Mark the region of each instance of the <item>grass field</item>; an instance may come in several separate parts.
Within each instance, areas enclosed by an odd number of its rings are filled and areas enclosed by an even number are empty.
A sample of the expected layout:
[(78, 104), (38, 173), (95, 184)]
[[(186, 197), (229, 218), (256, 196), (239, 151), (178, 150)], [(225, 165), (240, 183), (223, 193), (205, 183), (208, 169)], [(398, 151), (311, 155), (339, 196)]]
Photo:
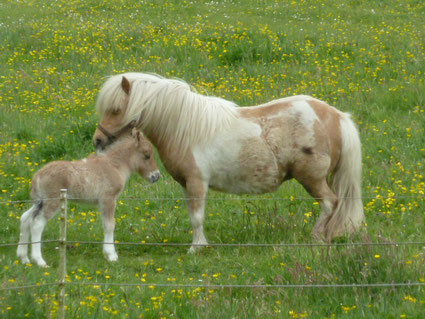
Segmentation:
[[(364, 242), (425, 242), (425, 30), (424, 26), (425, 2), (418, 0), (404, 0), (186, 1), (25, 0), (21, 1), (1, 0), (0, 5), (0, 244), (18, 242), (20, 215), (28, 206), (30, 183), (33, 173), (50, 160), (82, 158), (93, 152), (91, 139), (98, 120), (94, 107), (97, 92), (108, 75), (130, 71), (150, 72), (183, 79), (205, 94), (216, 95), (243, 105), (255, 105), (280, 97), (298, 94), (312, 95), (352, 114), (359, 128), (363, 145), (363, 189), (366, 218), (365, 230), (353, 238), (339, 239), (341, 243)], [(425, 283), (425, 244), (319, 247), (212, 247), (188, 256), (186, 247), (117, 246), (119, 260), (115, 263), (106, 262), (98, 245), (73, 244), (68, 246), (67, 318), (422, 318), (425, 311), (425, 287), (275, 288), (219, 288), (177, 287), (181, 285), (266, 285), (409, 283)], [(295, 181), (284, 184), (277, 193), (260, 196), (238, 196), (210, 192), (207, 206), (206, 235), (211, 243), (314, 243), (310, 234), (319, 213), (319, 207)], [(191, 229), (181, 189), (161, 167), (164, 178), (152, 186), (135, 175), (130, 181), (117, 208), (115, 236), (118, 242), (154, 242), (191, 243)], [(16, 259), (16, 246), (0, 246), (0, 288), (56, 282), (59, 256), (56, 243), (44, 244), (44, 257), (51, 267), (44, 270), (30, 264), (23, 265)], [(56, 316), (58, 287), (21, 290), (0, 290), (0, 318), (47, 318)], [(103, 239), (100, 216), (96, 208), (70, 204), (67, 237), (72, 241), (99, 241)], [(44, 240), (58, 239), (60, 222), (55, 218), (47, 225)], [(80, 283), (141, 283), (149, 286), (127, 287), (97, 285), (85, 286)], [(155, 287), (154, 284), (172, 284), (176, 287)]]

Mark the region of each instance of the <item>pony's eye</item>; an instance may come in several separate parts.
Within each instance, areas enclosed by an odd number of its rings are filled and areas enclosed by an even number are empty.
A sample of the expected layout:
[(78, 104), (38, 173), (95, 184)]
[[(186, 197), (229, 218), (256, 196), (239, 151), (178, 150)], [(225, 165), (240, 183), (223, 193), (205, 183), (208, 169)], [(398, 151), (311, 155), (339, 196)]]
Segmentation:
[(119, 109), (114, 109), (112, 112), (113, 115), (117, 115), (121, 113), (121, 110)]
[(146, 160), (150, 159), (151, 156), (149, 154), (145, 154), (145, 158)]

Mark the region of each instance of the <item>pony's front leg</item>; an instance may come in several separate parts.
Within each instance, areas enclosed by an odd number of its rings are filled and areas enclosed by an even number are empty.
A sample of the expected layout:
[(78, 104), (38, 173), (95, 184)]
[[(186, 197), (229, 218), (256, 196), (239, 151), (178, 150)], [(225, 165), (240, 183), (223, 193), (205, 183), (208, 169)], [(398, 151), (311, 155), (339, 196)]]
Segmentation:
[(189, 214), (192, 228), (193, 232), (193, 241), (189, 253), (193, 253), (201, 249), (208, 244), (204, 234), (203, 224), (205, 219), (205, 200), (208, 189), (208, 186), (204, 182), (197, 180), (193, 181), (186, 181), (186, 194)]
[(115, 199), (106, 199), (101, 202), (100, 206), (103, 216), (104, 237), (103, 252), (104, 255), (108, 261), (118, 261), (118, 256), (115, 249), (114, 242), (114, 232), (115, 224), (114, 215), (116, 203)]

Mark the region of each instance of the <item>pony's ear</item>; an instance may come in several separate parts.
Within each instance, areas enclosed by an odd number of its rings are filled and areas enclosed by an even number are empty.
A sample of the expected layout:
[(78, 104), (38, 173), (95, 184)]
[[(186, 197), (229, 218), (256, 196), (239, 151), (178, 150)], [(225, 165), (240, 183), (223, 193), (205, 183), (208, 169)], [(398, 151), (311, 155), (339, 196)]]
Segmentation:
[(130, 88), (131, 86), (129, 81), (124, 75), (122, 78), (121, 86), (124, 92), (128, 95), (130, 92)]

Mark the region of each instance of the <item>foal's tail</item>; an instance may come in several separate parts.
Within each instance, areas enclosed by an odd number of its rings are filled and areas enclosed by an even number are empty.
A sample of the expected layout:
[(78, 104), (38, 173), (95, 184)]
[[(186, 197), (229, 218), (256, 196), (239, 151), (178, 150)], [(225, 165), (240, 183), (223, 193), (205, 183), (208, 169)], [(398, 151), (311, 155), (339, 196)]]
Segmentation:
[(334, 237), (357, 231), (360, 227), (364, 219), (363, 205), (361, 195), (361, 177), (362, 173), (361, 152), (361, 144), (358, 131), (354, 123), (348, 114), (342, 113), (342, 117), (340, 121), (342, 144), (340, 159), (338, 165), (331, 178), (331, 187), (338, 197), (338, 203), (333, 213), (330, 217), (325, 227), (325, 237), (330, 240)]

